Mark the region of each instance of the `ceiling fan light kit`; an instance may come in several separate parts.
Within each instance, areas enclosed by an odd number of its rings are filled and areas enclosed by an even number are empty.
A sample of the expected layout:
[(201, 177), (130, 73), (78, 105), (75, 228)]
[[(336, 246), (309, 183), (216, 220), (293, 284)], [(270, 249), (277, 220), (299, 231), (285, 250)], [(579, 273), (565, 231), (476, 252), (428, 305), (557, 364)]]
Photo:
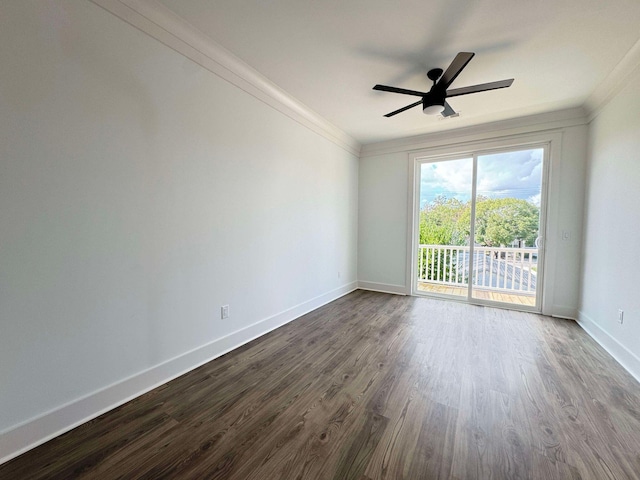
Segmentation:
[(427, 115), (435, 115), (440, 114), (445, 110), (444, 103), (442, 105), (436, 104), (427, 105), (423, 107), (423, 113)]
[(377, 84), (372, 88), (376, 90), (422, 97), (421, 100), (385, 115), (385, 117), (390, 117), (421, 104), (426, 115), (433, 115), (442, 114), (443, 117), (458, 116), (445, 98), (509, 87), (515, 79), (504, 80), (450, 90), (448, 88), (466, 66), (475, 54), (471, 52), (459, 52), (445, 72), (439, 68), (434, 68), (427, 73), (428, 78), (434, 82), (429, 92), (422, 92)]

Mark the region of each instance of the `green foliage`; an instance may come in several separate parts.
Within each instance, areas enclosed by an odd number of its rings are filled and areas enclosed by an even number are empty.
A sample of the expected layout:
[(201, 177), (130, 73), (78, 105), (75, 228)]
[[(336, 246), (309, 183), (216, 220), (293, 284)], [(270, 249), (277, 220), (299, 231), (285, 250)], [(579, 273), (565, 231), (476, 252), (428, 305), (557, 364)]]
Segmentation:
[[(457, 199), (438, 196), (433, 202), (425, 206), (420, 213), (420, 244), (447, 245), (464, 245), (466, 240), (464, 233), (459, 226), (466, 204)], [(423, 259), (421, 277), (433, 280), (443, 280), (449, 277), (451, 266), (456, 264), (456, 252), (440, 251), (437, 258), (428, 257)], [(440, 269), (436, 269), (436, 265), (440, 265)]]
[(509, 245), (515, 240), (524, 240), (527, 246), (533, 246), (538, 235), (539, 210), (536, 206), (524, 200), (507, 198), (496, 202), (493, 208), (487, 211), (486, 228), (482, 236), (478, 238), (482, 244), (492, 246)]
[[(533, 246), (538, 234), (539, 208), (524, 199), (508, 198), (501, 198), (495, 199), (479, 196), (476, 202), (476, 225), (475, 229), (476, 243), (486, 246), (510, 246), (515, 240), (524, 240), (527, 246)], [(450, 245), (463, 245), (468, 244), (470, 229), (471, 205), (470, 201), (462, 202), (456, 199), (438, 196), (434, 201), (424, 207), (420, 213), (420, 244)]]
[(420, 213), (420, 244), (453, 245), (464, 245), (466, 238), (463, 233), (459, 228), (460, 218), (464, 211), (466, 204), (455, 198), (447, 198), (443, 196), (437, 196), (433, 202), (425, 206)]

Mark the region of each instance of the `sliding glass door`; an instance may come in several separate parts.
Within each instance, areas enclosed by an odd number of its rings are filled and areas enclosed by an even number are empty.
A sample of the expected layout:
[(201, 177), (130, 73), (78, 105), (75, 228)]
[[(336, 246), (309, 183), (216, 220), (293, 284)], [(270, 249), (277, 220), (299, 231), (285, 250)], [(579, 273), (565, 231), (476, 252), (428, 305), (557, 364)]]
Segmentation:
[(414, 284), (414, 293), (444, 296), (489, 304), (505, 304), (529, 310), (540, 310), (542, 250), (541, 231), (543, 211), (543, 174), (546, 152), (546, 145), (526, 148), (475, 153), (460, 157), (419, 159), (416, 173), (419, 177), (416, 226), (414, 236), (416, 243), (413, 262), (417, 273)]
[(421, 292), (439, 293), (467, 298), (469, 290), (469, 234), (470, 208), (473, 191), (473, 172), (474, 158), (468, 157), (420, 163), (420, 196), (418, 258), (418, 276), (417, 289)]

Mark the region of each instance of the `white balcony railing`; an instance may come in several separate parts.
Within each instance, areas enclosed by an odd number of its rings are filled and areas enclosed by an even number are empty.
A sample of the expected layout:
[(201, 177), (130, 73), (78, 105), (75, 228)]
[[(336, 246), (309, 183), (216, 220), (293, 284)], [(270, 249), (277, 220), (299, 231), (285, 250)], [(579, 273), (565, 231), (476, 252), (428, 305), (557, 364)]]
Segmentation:
[[(473, 273), (472, 283), (473, 287), (481, 289), (512, 292), (520, 294), (535, 294), (536, 289), (537, 263), (538, 252), (537, 248), (502, 248), (474, 246)], [(418, 281), (454, 286), (465, 287), (469, 285), (470, 246), (419, 245), (418, 266)]]

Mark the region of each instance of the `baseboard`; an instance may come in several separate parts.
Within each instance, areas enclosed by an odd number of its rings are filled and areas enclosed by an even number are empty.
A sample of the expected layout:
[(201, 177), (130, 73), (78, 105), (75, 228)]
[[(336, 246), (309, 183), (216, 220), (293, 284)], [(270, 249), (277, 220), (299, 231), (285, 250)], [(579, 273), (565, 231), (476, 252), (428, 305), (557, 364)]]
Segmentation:
[(374, 282), (362, 281), (358, 281), (358, 287), (359, 289), (372, 291), (386, 293), (401, 295), (407, 295), (407, 289), (405, 286), (390, 284), (386, 284)]
[(551, 316), (554, 317), (573, 320), (576, 321), (577, 317), (577, 311), (575, 307), (555, 306), (555, 305), (551, 307)]
[(321, 295), (213, 341), (97, 391), (75, 400), (0, 433), (0, 464), (9, 460), (145, 393), (267, 333), (357, 289), (357, 282), (353, 282)]
[(603, 329), (592, 319), (579, 310), (577, 323), (601, 346), (640, 383), (640, 358), (633, 353), (607, 332)]

